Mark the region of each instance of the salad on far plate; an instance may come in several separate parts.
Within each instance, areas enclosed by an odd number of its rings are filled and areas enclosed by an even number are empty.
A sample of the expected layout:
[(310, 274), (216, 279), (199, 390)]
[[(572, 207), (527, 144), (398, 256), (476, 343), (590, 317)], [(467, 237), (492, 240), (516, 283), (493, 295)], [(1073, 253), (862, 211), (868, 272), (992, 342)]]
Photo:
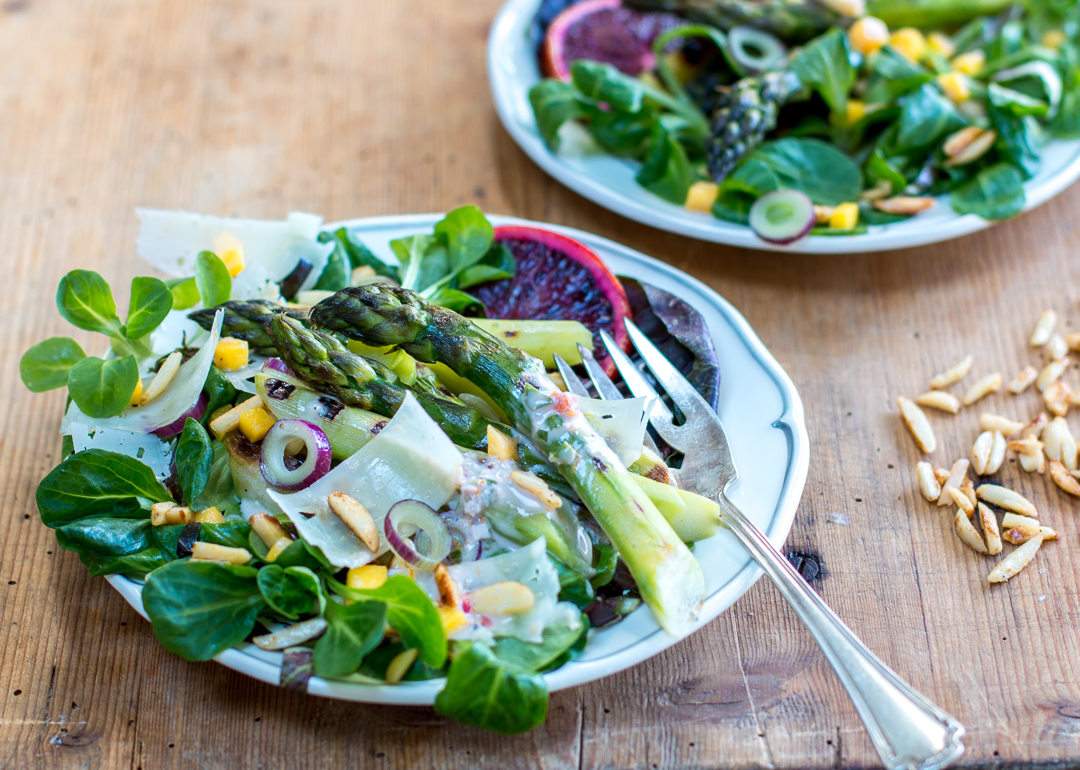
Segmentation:
[(106, 280), (93, 270), (72, 270), (56, 292), (59, 313), (80, 330), (103, 334), (102, 356), (88, 355), (71, 337), (52, 337), (26, 351), (19, 366), (22, 380), (34, 392), (67, 387), (62, 459), (36, 490), (41, 520), (96, 575), (122, 575), (142, 583), (142, 605), (162, 646), (188, 660), (207, 660), (246, 642), (280, 653), (281, 685), (304, 690), (312, 677), (377, 685), (444, 679), (434, 709), (464, 723), (504, 733), (527, 731), (547, 717), (545, 673), (563, 666), (582, 650), (593, 632), (643, 605), (673, 637), (687, 634), (704, 597), (704, 579), (691, 547), (720, 527), (717, 503), (671, 486), (664, 458), (644, 447), (650, 399), (602, 401), (569, 394), (553, 368), (555, 354), (575, 365), (593, 350), (599, 366), (612, 367), (598, 338), (604, 329), (623, 342), (631, 305), (622, 284), (587, 247), (565, 236), (523, 225), (494, 228), (477, 208), (468, 206), (449, 212), (433, 229), (391, 242), (397, 265), (379, 259), (348, 229), (325, 230), (318, 216), (295, 213), (283, 221), (241, 220), (141, 209), (137, 250), (152, 266), (172, 278), (136, 277), (123, 321)]
[(905, 221), (939, 204), (992, 221), (1010, 218), (1025, 208), (1025, 182), (1036, 176), (1048, 140), (1080, 138), (1080, 4), (1066, 0), (763, 0), (544, 0), (531, 27), (544, 80), (531, 87), (529, 99), (540, 134), (552, 152), (580, 156), (597, 151), (637, 162), (636, 182), (658, 197), (692, 211), (750, 227), (761, 240), (784, 245), (812, 235), (859, 235), (872, 226)]

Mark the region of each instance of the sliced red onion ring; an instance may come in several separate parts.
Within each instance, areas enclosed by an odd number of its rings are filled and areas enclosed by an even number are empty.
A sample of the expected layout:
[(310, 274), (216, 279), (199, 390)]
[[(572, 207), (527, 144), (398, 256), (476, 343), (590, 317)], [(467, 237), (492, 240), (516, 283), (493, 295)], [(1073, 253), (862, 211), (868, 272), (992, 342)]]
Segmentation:
[(162, 439), (167, 439), (175, 436), (181, 433), (188, 418), (199, 420), (204, 416), (208, 405), (208, 396), (203, 392), (199, 396), (194, 406), (175, 421), (165, 426), (153, 430), (152, 433)]
[[(436, 512), (422, 502), (414, 500), (405, 500), (394, 504), (384, 521), (384, 530), (390, 549), (404, 561), (421, 571), (433, 571), (450, 552), (451, 538), (448, 528)], [(414, 543), (407, 539), (419, 531), (425, 532), (430, 542), (430, 549), (427, 555), (421, 554)]]
[[(296, 419), (287, 419), (276, 422), (264, 437), (260, 453), (260, 470), (267, 483), (278, 489), (289, 491), (297, 491), (308, 487), (330, 470), (332, 457), (331, 445), (325, 433), (318, 427), (305, 421)], [(285, 464), (285, 457), (292, 442), (297, 439), (302, 440), (307, 450), (307, 457), (299, 467), (290, 470)]]
[(292, 377), (296, 377), (296, 374), (279, 358), (274, 357), (266, 359), (261, 370), (262, 372), (271, 371), (275, 371)]

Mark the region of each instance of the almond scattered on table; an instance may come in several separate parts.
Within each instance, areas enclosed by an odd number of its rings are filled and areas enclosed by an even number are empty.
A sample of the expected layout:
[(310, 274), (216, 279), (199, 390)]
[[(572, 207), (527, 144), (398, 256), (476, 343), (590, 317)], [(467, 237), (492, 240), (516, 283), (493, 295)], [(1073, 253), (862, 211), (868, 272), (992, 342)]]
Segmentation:
[(1015, 395), (1022, 393), (1025, 390), (1035, 381), (1038, 375), (1038, 371), (1034, 366), (1028, 365), (1015, 376), (1010, 382), (1008, 386), (1008, 390)]
[(1002, 377), (1000, 373), (995, 373), (985, 376), (976, 381), (965, 393), (962, 399), (962, 404), (966, 406), (973, 404), (992, 393), (1000, 389), (1002, 384)]
[(967, 355), (958, 362), (944, 371), (934, 376), (930, 382), (931, 389), (942, 389), (948, 387), (964, 378), (971, 370), (973, 363), (973, 356)]

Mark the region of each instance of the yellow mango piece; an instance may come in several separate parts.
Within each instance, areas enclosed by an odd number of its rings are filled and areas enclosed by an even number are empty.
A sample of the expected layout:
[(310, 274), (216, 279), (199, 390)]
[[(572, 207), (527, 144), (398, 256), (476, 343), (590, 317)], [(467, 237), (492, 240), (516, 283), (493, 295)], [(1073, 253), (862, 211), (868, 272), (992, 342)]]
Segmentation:
[(1050, 30), (1043, 34), (1040, 42), (1045, 47), (1054, 49), (1058, 49), (1066, 42), (1067, 38), (1065, 34), (1062, 30)]
[(947, 97), (955, 103), (960, 103), (971, 97), (971, 90), (966, 75), (960, 72), (953, 71), (938, 75), (936, 79)]
[(371, 564), (360, 567), (348, 569), (346, 584), (349, 588), (360, 589), (375, 589), (380, 587), (388, 580), (388, 568), (382, 565)]
[(217, 524), (224, 523), (224, 517), (218, 508), (214, 507), (209, 507), (195, 514), (194, 521), (200, 523), (213, 523)]
[(867, 107), (865, 103), (859, 100), (849, 99), (847, 103), (845, 118), (845, 122), (846, 126), (851, 127), (862, 119), (867, 113)]
[(865, 56), (875, 52), (884, 46), (889, 41), (889, 31), (886, 23), (877, 17), (867, 16), (859, 19), (852, 24), (848, 32), (849, 40), (852, 48)]
[(254, 408), (240, 415), (238, 428), (249, 442), (254, 443), (261, 441), (272, 426), (276, 422), (276, 418), (261, 405)]
[(281, 537), (268, 552), (266, 557), (266, 561), (273, 563), (280, 556), (282, 552), (290, 546), (294, 541), (288, 537)]
[(215, 348), (214, 364), (224, 371), (234, 371), (246, 367), (249, 361), (249, 347), (246, 341), (230, 337), (222, 337)]
[(440, 605), (437, 608), (443, 628), (444, 632), (447, 636), (464, 627), (468, 624), (467, 618), (461, 608), (456, 606), (444, 606)]
[(985, 64), (986, 57), (982, 50), (975, 50), (957, 56), (951, 61), (951, 65), (956, 71), (972, 77), (977, 76), (982, 70)]
[(913, 62), (919, 62), (925, 55), (928, 47), (926, 39), (918, 29), (909, 27), (898, 30), (891, 35), (889, 41), (890, 46), (907, 59)]
[(833, 229), (841, 229), (846, 230), (854, 228), (858, 222), (859, 214), (858, 205), (853, 202), (847, 202), (836, 206), (832, 215), (829, 220), (829, 227)]
[(684, 205), (687, 210), (695, 211), (705, 213), (710, 213), (719, 193), (719, 187), (716, 183), (699, 181), (692, 184), (688, 191), (687, 197)]
[(144, 391), (144, 387), (142, 379), (140, 377), (137, 383), (135, 390), (129, 403), (130, 406), (135, 406), (139, 405)]
[(226, 266), (231, 276), (235, 278), (245, 268), (245, 261), (243, 247), (239, 240), (230, 234), (226, 233), (217, 237), (214, 242), (215, 252)]
[(950, 37), (940, 32), (933, 32), (927, 37), (927, 42), (930, 49), (947, 59), (951, 58), (956, 53), (956, 46), (953, 42)]

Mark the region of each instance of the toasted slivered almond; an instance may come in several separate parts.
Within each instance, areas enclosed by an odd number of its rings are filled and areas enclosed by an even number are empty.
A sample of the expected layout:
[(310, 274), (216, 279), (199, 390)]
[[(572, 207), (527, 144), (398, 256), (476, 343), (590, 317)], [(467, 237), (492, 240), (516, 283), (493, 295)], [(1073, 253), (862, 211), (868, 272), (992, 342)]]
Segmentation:
[(1067, 468), (1058, 460), (1050, 460), (1049, 472), (1052, 479), (1057, 486), (1065, 492), (1071, 495), (1080, 497), (1080, 482), (1070, 474)]
[(1031, 420), (1027, 426), (1021, 430), (1020, 435), (1022, 439), (1033, 438), (1038, 439), (1041, 433), (1049, 422), (1049, 416), (1044, 412), (1040, 412), (1036, 417)]
[(154, 503), (151, 508), (151, 522), (152, 526), (164, 526), (168, 524), (167, 515), (171, 510), (176, 507), (176, 503), (170, 501)]
[(932, 389), (940, 389), (948, 387), (964, 378), (969, 373), (973, 363), (973, 357), (969, 354), (952, 366), (944, 371), (934, 376), (931, 380), (930, 385)]
[(1036, 388), (1041, 392), (1046, 390), (1048, 386), (1057, 381), (1066, 370), (1069, 364), (1068, 358), (1061, 360), (1054, 360), (1047, 364), (1039, 373), (1036, 379), (1035, 384)]
[(1080, 350), (1080, 332), (1075, 332), (1064, 335), (1066, 336), (1064, 337), (1066, 344), (1070, 350)]
[(1042, 543), (1041, 535), (1031, 539), (1013, 551), (990, 572), (987, 577), (988, 582), (993, 583), (1005, 582), (1017, 574), (1027, 566), (1036, 554)]
[(932, 453), (936, 448), (936, 438), (925, 414), (916, 404), (901, 395), (897, 400), (903, 422), (911, 433), (920, 449), (925, 453)]
[(880, 200), (888, 197), (892, 194), (893, 188), (892, 183), (887, 180), (879, 180), (874, 187), (865, 190), (858, 195), (859, 199), (870, 202)]
[(1046, 407), (1051, 413), (1059, 417), (1063, 417), (1067, 414), (1070, 404), (1069, 400), (1072, 390), (1070, 386), (1063, 381), (1058, 381), (1048, 386), (1043, 392), (1043, 400)]
[(963, 458), (956, 461), (953, 465), (946, 480), (942, 485), (942, 493), (937, 501), (938, 507), (943, 507), (954, 503), (948, 491), (950, 489), (955, 489), (959, 490), (961, 483), (966, 476), (969, 465), (969, 460)]
[(970, 517), (975, 512), (975, 505), (962, 488), (952, 487), (947, 487), (942, 497), (947, 493), (951, 500), (966, 517)]
[(520, 488), (532, 495), (548, 508), (553, 510), (559, 508), (562, 504), (562, 498), (550, 488), (546, 482), (531, 472), (523, 472), (515, 469), (510, 475), (510, 480)]
[(1006, 441), (1003, 435), (996, 430), (993, 434), (992, 448), (983, 475), (989, 475), (997, 473), (1005, 459), (1006, 447)]
[(1066, 397), (1066, 403), (1070, 406), (1075, 406), (1080, 405), (1080, 390), (1072, 390)]
[(1064, 338), (1057, 334), (1053, 334), (1045, 347), (1045, 351), (1050, 360), (1055, 361), (1065, 360), (1069, 347)]
[(977, 502), (977, 497), (973, 483), (969, 478), (965, 477), (962, 481), (959, 487), (959, 491), (964, 494), (971, 504), (971, 510), (967, 513), (972, 513)]
[(819, 224), (827, 224), (834, 214), (835, 212), (835, 207), (823, 205), (814, 205), (813, 208), (815, 217), (815, 221)]
[(1059, 533), (1051, 528), (1043, 525), (1040, 529), (1043, 541), (1050, 540), (1056, 540), (1060, 537)]
[(461, 603), (461, 596), (459, 588), (456, 582), (443, 564), (438, 564), (434, 571), (434, 577), (440, 598), (440, 604), (445, 607), (460, 607)]
[(413, 647), (407, 649), (395, 656), (387, 667), (385, 674), (385, 681), (389, 684), (398, 684), (410, 670), (418, 658), (419, 652), (418, 648)]
[(872, 205), (879, 210), (890, 214), (903, 215), (914, 215), (934, 207), (935, 198), (927, 196), (895, 196), (887, 199), (873, 201)]
[(165, 513), (166, 525), (177, 525), (191, 523), (194, 519), (194, 512), (190, 507), (177, 505), (171, 508)]
[(1033, 366), (1028, 365), (1015, 376), (1008, 384), (1008, 390), (1013, 394), (1020, 394), (1025, 390), (1034, 382), (1038, 375), (1038, 371)]
[(984, 431), (977, 437), (970, 450), (971, 465), (974, 472), (978, 475), (985, 475), (993, 444), (993, 434), (989, 431)]
[(166, 389), (176, 375), (183, 361), (183, 353), (178, 350), (170, 354), (161, 365), (154, 377), (144, 391), (139, 402), (140, 406), (144, 406), (159, 397)]
[(960, 400), (952, 394), (945, 391), (937, 390), (932, 390), (918, 396), (915, 400), (916, 404), (946, 412), (956, 414), (961, 408)]
[(219, 438), (225, 434), (236, 429), (239, 425), (241, 417), (247, 412), (262, 405), (264, 400), (257, 395), (250, 398), (211, 421), (210, 426), (211, 431)]
[(1021, 466), (1024, 471), (1031, 473), (1035, 473), (1042, 474), (1045, 470), (1045, 457), (1041, 451), (1036, 455), (1020, 454), (1018, 458)]
[(1002, 542), (996, 516), (992, 510), (984, 504), (978, 503), (978, 509), (979, 515), (983, 530), (988, 555), (996, 555), (1000, 553), (1002, 549)]
[(1000, 432), (1005, 438), (1009, 438), (1016, 434), (1024, 427), (1023, 423), (1009, 419), (999, 415), (987, 413), (983, 413), (979, 419), (980, 428), (985, 431), (993, 431)]
[(930, 463), (923, 461), (916, 464), (916, 471), (920, 492), (927, 501), (934, 502), (938, 499), (941, 493), (941, 486), (936, 477)]
[(1029, 438), (1025, 439), (1015, 440), (1007, 442), (1007, 449), (1022, 456), (1032, 456), (1041, 454), (1043, 450), (1043, 443), (1037, 439)]
[(1033, 526), (1028, 525), (1006, 526), (1001, 530), (1001, 536), (1004, 541), (1014, 545), (1019, 545), (1024, 543), (1036, 536), (1041, 536), (1041, 526), (1037, 524)]
[(969, 126), (959, 130), (948, 136), (942, 146), (942, 150), (948, 158), (952, 158), (958, 155), (980, 136), (986, 133), (986, 129), (975, 126)]
[(1077, 468), (1077, 444), (1065, 419), (1061, 417), (1057, 417), (1047, 425), (1042, 432), (1043, 452), (1049, 460), (1060, 460), (1066, 468), (1071, 470)]
[(981, 484), (976, 490), (978, 499), (996, 506), (1027, 516), (1038, 517), (1038, 511), (1030, 501), (1015, 491), (998, 485), (990, 484)]
[(967, 406), (975, 403), (986, 396), (1000, 389), (1002, 382), (1002, 377), (1000, 373), (994, 373), (981, 378), (968, 389), (965, 393), (962, 400), (963, 405)]
[(517, 441), (505, 434), (494, 426), (489, 424), (487, 428), (487, 442), (488, 454), (500, 460), (517, 460)]
[(950, 472), (948, 469), (942, 468), (934, 468), (934, 476), (940, 487), (943, 486), (949, 478)]
[(266, 513), (256, 513), (250, 517), (249, 522), (253, 531), (268, 548), (271, 548), (281, 539), (285, 538), (291, 541), (292, 539), (275, 518)]
[(1030, 345), (1033, 347), (1040, 347), (1046, 344), (1050, 339), (1057, 321), (1057, 315), (1055, 311), (1051, 310), (1045, 310), (1040, 315), (1030, 337)]
[(193, 560), (222, 562), (241, 565), (246, 564), (251, 561), (252, 555), (247, 549), (227, 546), (201, 541), (197, 541), (192, 545), (191, 556)]
[(519, 615), (529, 611), (535, 603), (535, 595), (529, 587), (517, 581), (505, 581), (482, 587), (463, 596), (463, 608), (468, 612), (487, 614)]
[(252, 641), (260, 648), (266, 650), (279, 650), (299, 645), (321, 635), (327, 628), (327, 621), (319, 616), (289, 626), (269, 634), (253, 637)]
[(988, 550), (978, 533), (966, 514), (962, 511), (957, 511), (954, 520), (954, 530), (961, 540), (970, 548), (980, 554), (987, 554)]
[(996, 131), (990, 130), (982, 133), (943, 164), (947, 167), (959, 167), (976, 161), (992, 148), (997, 138)]
[(1002, 518), (1002, 527), (1040, 526), (1039, 520), (1034, 518), (1011, 512), (1006, 512)]
[(331, 510), (356, 536), (371, 553), (378, 553), (380, 546), (380, 538), (378, 528), (370, 514), (364, 506), (352, 497), (342, 492), (334, 492), (329, 495), (327, 501)]

